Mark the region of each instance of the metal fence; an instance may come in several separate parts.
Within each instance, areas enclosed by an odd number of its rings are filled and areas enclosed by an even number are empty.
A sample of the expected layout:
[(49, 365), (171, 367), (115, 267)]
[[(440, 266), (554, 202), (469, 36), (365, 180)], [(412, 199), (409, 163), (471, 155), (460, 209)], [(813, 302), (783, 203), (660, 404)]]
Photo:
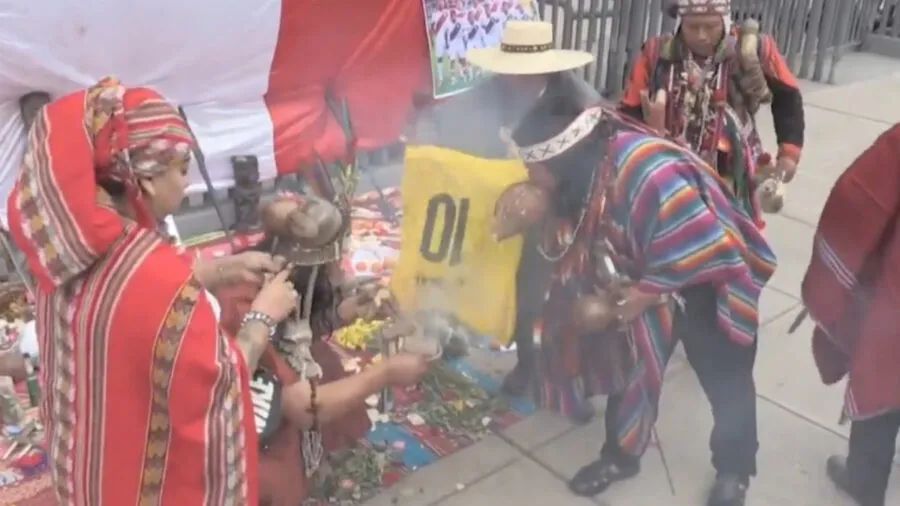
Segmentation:
[(900, 0), (879, 0), (874, 7), (870, 7), (870, 12), (874, 12), (870, 29), (863, 35), (862, 48), (866, 51), (895, 58), (900, 58), (900, 26), (897, 22), (896, 13)]
[[(868, 37), (890, 39), (900, 47), (900, 24), (894, 23), (894, 14), (900, 0), (733, 0), (732, 8), (736, 21), (751, 17), (760, 21), (763, 31), (773, 35), (791, 68), (799, 77), (834, 83), (837, 66), (845, 51), (866, 45)], [(557, 44), (563, 48), (589, 51), (595, 55), (595, 61), (584, 69), (584, 77), (607, 97), (614, 98), (620, 94), (630, 65), (647, 37), (674, 30), (675, 21), (663, 13), (663, 3), (671, 0), (537, 0), (543, 19), (551, 21), (555, 25)], [(191, 196), (178, 216), (179, 226), (186, 236), (221, 228), (213, 203), (223, 211), (227, 224), (233, 223), (235, 211), (231, 192), (224, 190)], [(376, 170), (380, 167), (399, 164), (402, 157), (402, 145), (396, 144), (362, 154), (360, 161), (365, 170)], [(274, 182), (264, 183), (266, 192), (272, 191)], [(5, 270), (0, 261), (0, 275)]]
[(878, 2), (873, 22), (873, 27), (872, 34), (894, 38), (900, 38), (900, 25), (895, 23), (895, 13), (900, 0), (882, 0)]
[[(799, 77), (820, 81), (834, 82), (836, 69), (844, 51), (859, 46), (872, 30), (899, 36), (900, 27), (890, 22), (876, 21), (888, 2), (891, 13), (900, 0), (733, 0), (732, 9), (737, 20), (752, 17), (760, 21), (763, 31), (773, 35), (790, 66)], [(615, 98), (621, 93), (628, 67), (648, 37), (673, 30), (676, 21), (664, 14), (663, 3), (670, 0), (537, 0), (543, 19), (553, 22), (556, 32), (557, 44), (563, 48), (590, 51), (596, 56), (595, 61), (584, 69), (584, 77), (607, 97)], [(218, 191), (208, 194), (192, 195), (179, 216), (179, 225), (187, 236), (217, 228), (218, 220), (212, 205), (214, 200), (224, 213), (227, 222), (231, 223), (235, 214), (230, 191)], [(361, 154), (361, 164), (367, 171), (401, 163), (403, 150), (401, 145), (393, 145)]]
[[(793, 71), (802, 78), (833, 83), (838, 63), (846, 50), (859, 46), (866, 35), (872, 31), (875, 17), (884, 0), (732, 0), (732, 10), (737, 21), (751, 17), (760, 21), (763, 31), (773, 35)], [(596, 61), (584, 70), (584, 77), (608, 97), (616, 97), (621, 93), (627, 70), (646, 38), (674, 30), (675, 20), (664, 14), (663, 5), (670, 0), (538, 0), (542, 16), (556, 25), (557, 45), (563, 48), (589, 51), (595, 54)], [(895, 5), (900, 0), (886, 0)], [(899, 29), (892, 25), (891, 31)]]

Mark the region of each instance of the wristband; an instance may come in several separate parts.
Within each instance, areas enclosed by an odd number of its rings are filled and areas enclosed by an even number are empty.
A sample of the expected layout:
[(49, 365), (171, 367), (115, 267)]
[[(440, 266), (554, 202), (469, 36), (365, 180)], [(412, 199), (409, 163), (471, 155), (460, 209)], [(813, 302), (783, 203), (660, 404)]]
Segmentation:
[(271, 317), (264, 313), (257, 311), (248, 311), (241, 320), (241, 325), (242, 327), (251, 322), (257, 321), (263, 324), (267, 327), (268, 333), (270, 339), (274, 337), (276, 332), (277, 324)]

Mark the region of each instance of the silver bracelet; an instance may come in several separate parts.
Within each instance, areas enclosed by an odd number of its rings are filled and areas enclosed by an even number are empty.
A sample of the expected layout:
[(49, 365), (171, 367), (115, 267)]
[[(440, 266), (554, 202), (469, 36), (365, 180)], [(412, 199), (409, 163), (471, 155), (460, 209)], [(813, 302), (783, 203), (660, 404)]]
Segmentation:
[(253, 321), (262, 323), (267, 327), (269, 338), (273, 338), (275, 336), (277, 325), (273, 318), (266, 314), (258, 311), (249, 311), (243, 316), (241, 323), (242, 327)]

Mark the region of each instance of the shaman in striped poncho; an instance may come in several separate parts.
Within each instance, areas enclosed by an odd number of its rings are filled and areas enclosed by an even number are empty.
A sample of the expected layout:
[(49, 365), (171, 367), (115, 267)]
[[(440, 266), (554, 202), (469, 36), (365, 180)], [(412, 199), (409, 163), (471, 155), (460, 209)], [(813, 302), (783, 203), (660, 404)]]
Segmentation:
[[(712, 436), (713, 462), (720, 474), (735, 476), (744, 486), (755, 473), (756, 434), (755, 399), (752, 375), (760, 292), (775, 270), (776, 258), (748, 212), (723, 179), (696, 155), (601, 107), (578, 108), (563, 95), (544, 97), (513, 135), (535, 184), (544, 186), (556, 193), (556, 216), (545, 220), (546, 241), (541, 252), (556, 264), (543, 314), (539, 363), (542, 382), (537, 390), (542, 405), (568, 414), (577, 413), (589, 395), (608, 394), (606, 441), (600, 459), (583, 469), (570, 484), (574, 492), (589, 496), (600, 492), (612, 482), (635, 474), (655, 424), (665, 368), (678, 341), (682, 342), (713, 407), (717, 427)], [(579, 311), (591, 297), (607, 309)]]

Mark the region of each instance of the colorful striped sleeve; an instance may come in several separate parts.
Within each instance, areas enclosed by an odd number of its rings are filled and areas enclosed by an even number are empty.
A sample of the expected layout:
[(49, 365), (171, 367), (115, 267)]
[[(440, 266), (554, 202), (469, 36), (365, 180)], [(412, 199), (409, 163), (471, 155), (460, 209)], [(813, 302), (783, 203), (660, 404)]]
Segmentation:
[(739, 243), (711, 210), (694, 183), (683, 176), (693, 171), (681, 165), (688, 162), (672, 160), (657, 165), (651, 174), (641, 180), (633, 192), (631, 223), (632, 242), (638, 249), (638, 257), (642, 259), (642, 274), (638, 282), (638, 288), (649, 293), (666, 293), (676, 291), (687, 286), (710, 282), (724, 282), (746, 273), (747, 267), (743, 259)]

